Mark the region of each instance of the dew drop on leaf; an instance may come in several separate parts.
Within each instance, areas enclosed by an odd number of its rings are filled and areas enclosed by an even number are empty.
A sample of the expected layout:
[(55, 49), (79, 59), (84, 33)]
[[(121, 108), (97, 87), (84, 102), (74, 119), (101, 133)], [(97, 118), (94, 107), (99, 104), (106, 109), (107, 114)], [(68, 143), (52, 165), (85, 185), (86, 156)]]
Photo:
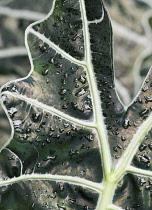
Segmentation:
[(13, 118), (16, 113), (17, 113), (17, 109), (15, 107), (11, 107), (8, 111), (10, 117)]
[(139, 113), (140, 117), (142, 117), (150, 112), (149, 111), (146, 107), (145, 109), (144, 109), (140, 112)]
[(39, 122), (40, 120), (40, 114), (36, 113), (34, 113), (33, 112), (32, 117), (33, 122)]
[(123, 125), (122, 125), (124, 129), (127, 129), (130, 125), (130, 123), (128, 118), (127, 117), (123, 123)]

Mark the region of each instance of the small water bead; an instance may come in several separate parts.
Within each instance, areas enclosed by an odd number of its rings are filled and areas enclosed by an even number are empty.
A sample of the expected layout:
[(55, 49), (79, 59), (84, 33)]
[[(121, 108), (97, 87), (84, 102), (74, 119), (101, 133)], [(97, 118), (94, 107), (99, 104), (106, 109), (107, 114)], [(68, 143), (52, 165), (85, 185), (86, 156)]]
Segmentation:
[(146, 92), (148, 90), (148, 86), (144, 86), (142, 89), (143, 92)]
[(33, 122), (39, 122), (40, 120), (40, 114), (36, 113), (34, 113), (33, 112), (32, 117)]
[(67, 123), (65, 123), (63, 124), (65, 128), (68, 128), (69, 126), (69, 124)]
[(43, 161), (48, 161), (52, 160), (55, 161), (57, 157), (58, 156), (53, 155), (55, 156), (50, 156), (46, 157)]
[(139, 125), (135, 122), (133, 122), (133, 126), (136, 127)]
[(142, 100), (139, 96), (137, 100), (139, 103), (142, 103)]
[(51, 140), (48, 138), (45, 139), (45, 140), (47, 144), (51, 143)]
[(148, 146), (142, 143), (139, 148), (139, 149), (140, 152), (144, 151), (147, 147)]
[(85, 210), (89, 210), (89, 206), (86, 205), (82, 208)]
[(39, 50), (43, 53), (47, 53), (48, 51), (48, 49), (45, 44), (40, 44), (39, 46)]
[(66, 210), (66, 207), (62, 205), (58, 204), (57, 205), (58, 209), (62, 210)]
[(42, 70), (42, 75), (44, 76), (48, 75), (49, 69), (44, 69), (46, 70)]
[(51, 57), (48, 61), (48, 63), (53, 64), (55, 63), (54, 58), (55, 57)]
[(82, 76), (79, 77), (81, 78), (77, 79), (83, 84), (87, 83), (86, 82), (86, 78)]
[(72, 131), (77, 131), (77, 129), (75, 125), (72, 125), (71, 128)]
[(22, 138), (25, 140), (26, 140), (31, 136), (27, 134), (23, 134), (23, 135), (19, 137)]
[(22, 123), (22, 121), (17, 119), (15, 120), (13, 120), (13, 124), (15, 128), (19, 128)]
[(145, 103), (152, 102), (152, 97), (145, 96), (146, 101), (147, 102)]
[(62, 133), (64, 132), (64, 129), (63, 128), (59, 128), (59, 132)]
[(117, 155), (116, 154), (115, 159), (119, 159), (120, 157), (121, 156)]
[(56, 129), (52, 126), (51, 125), (49, 130), (52, 132), (56, 131), (54, 130)]
[(76, 103), (71, 102), (71, 105), (74, 110), (78, 109), (78, 104)]
[(17, 108), (13, 107), (11, 107), (8, 111), (9, 116), (12, 118), (14, 117), (14, 116), (17, 112), (18, 111)]
[(120, 145), (115, 146), (117, 147), (113, 147), (113, 150), (116, 152), (118, 152), (119, 149), (122, 149), (122, 146)]
[(6, 104), (7, 100), (7, 97), (3, 95), (2, 95), (1, 99), (4, 104)]
[(56, 63), (53, 65), (57, 68), (61, 68), (63, 64), (61, 63)]
[(149, 164), (150, 162), (150, 157), (149, 157), (145, 154), (142, 155), (144, 156), (140, 156), (140, 161), (145, 164)]
[(26, 133), (28, 134), (32, 132), (31, 128), (27, 127), (29, 128), (26, 128)]
[(63, 89), (60, 89), (58, 93), (60, 93), (58, 94), (62, 96), (66, 94), (67, 90), (62, 88)]
[(70, 136), (71, 135), (71, 131), (67, 131), (66, 134), (66, 136)]
[(117, 146), (115, 147), (113, 147), (113, 151), (116, 152), (118, 152)]
[(151, 185), (152, 187), (152, 180), (149, 180), (149, 185)]
[(62, 109), (66, 110), (67, 108), (68, 110), (68, 105), (66, 104), (65, 103), (62, 107)]
[(86, 175), (85, 174), (85, 171), (80, 171), (79, 175), (82, 176)]
[(87, 91), (83, 88), (82, 88), (76, 92), (75, 96), (79, 97), (85, 94), (86, 94)]
[(63, 183), (59, 183), (59, 189), (62, 193), (64, 190), (64, 184)]
[(144, 109), (140, 112), (139, 111), (139, 116), (142, 117), (149, 113), (149, 110), (146, 108)]
[(72, 158), (74, 156), (78, 156), (79, 152), (78, 150), (69, 149), (71, 150), (68, 152), (68, 155)]
[(148, 145), (149, 149), (152, 150), (152, 143), (151, 143), (149, 144)]
[(90, 148), (90, 147), (83, 144), (82, 144), (80, 149), (87, 150), (91, 149)]
[(66, 85), (66, 80), (65, 79), (61, 79), (61, 83), (63, 86)]
[(40, 168), (41, 167), (41, 163), (37, 163), (37, 168)]
[(122, 125), (124, 129), (128, 129), (129, 125), (130, 127), (131, 125), (128, 118), (126, 118)]
[(10, 90), (12, 92), (17, 92), (17, 88), (14, 84)]
[(93, 134), (89, 134), (84, 137), (90, 142), (91, 142), (95, 139), (94, 138)]
[(57, 135), (52, 136), (53, 138), (57, 140), (60, 139), (61, 136), (57, 134)]
[(141, 187), (147, 183), (145, 182), (147, 182), (145, 178), (141, 177), (138, 177), (138, 181)]

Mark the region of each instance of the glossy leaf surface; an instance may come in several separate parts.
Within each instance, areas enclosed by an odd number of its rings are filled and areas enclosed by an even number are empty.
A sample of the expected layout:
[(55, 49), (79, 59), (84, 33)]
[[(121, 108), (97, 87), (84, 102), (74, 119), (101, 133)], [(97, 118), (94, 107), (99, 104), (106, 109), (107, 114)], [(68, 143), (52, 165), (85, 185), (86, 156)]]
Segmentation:
[[(137, 180), (134, 184), (135, 188), (131, 185), (138, 175), (152, 177), (151, 170), (134, 163), (135, 155), (139, 145), (150, 129), (152, 120), (151, 109), (152, 86), (151, 82), (152, 72), (150, 71), (137, 97), (127, 109), (120, 101), (115, 90), (114, 79), (112, 32), (109, 16), (102, 2), (98, 0), (93, 3), (88, 0), (56, 0), (53, 4), (52, 11), (45, 20), (30, 25), (26, 32), (26, 42), (32, 67), (31, 73), (25, 78), (9, 83), (1, 89), (3, 105), (12, 124), (13, 132), (12, 138), (1, 152), (0, 158), (1, 190), (1, 199), (0, 208), (6, 209), (10, 208), (14, 210), (21, 208), (26, 204), (28, 209), (105, 209), (134, 208), (134, 195), (128, 205), (127, 195), (136, 193), (141, 188)], [(151, 209), (150, 190), (137, 193), (139, 209)], [(9, 205), (5, 200), (6, 195), (9, 200)], [(147, 152), (150, 159), (150, 147)], [(124, 190), (123, 199), (120, 192)]]

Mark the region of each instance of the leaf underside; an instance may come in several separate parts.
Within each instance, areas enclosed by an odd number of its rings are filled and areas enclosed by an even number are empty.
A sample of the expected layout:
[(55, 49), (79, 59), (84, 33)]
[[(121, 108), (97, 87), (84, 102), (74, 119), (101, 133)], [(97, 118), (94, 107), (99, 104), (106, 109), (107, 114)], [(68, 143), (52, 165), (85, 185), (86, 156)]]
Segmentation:
[(45, 20), (30, 25), (26, 32), (26, 42), (32, 67), (30, 74), (25, 78), (9, 83), (2, 88), (1, 93), (4, 108), (8, 114), (13, 130), (12, 138), (1, 152), (0, 157), (0, 173), (1, 177), (0, 188), (1, 197), (0, 204), (0, 209), (11, 209), (15, 210), (22, 209), (41, 209), (111, 209), (141, 209), (150, 210), (152, 206), (151, 196), (152, 188), (152, 150), (151, 133), (152, 81), (152, 71), (150, 70), (142, 87), (134, 101), (126, 109), (120, 101), (115, 90), (113, 58), (112, 29), (109, 16), (101, 0), (71, 0), (56, 0), (53, 4), (53, 9)]

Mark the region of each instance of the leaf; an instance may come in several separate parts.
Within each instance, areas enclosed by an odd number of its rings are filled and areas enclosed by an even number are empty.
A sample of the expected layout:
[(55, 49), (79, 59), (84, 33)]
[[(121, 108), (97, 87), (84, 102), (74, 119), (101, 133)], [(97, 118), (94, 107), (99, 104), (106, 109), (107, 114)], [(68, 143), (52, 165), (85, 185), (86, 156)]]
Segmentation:
[[(126, 188), (123, 199), (129, 193), (135, 194), (137, 190), (130, 187), (136, 175), (152, 177), (151, 171), (135, 168), (131, 163), (140, 143), (150, 129), (152, 117), (151, 112), (151, 80), (152, 72), (150, 71), (137, 97), (129, 107), (125, 108), (120, 101), (115, 90), (112, 42), (112, 30), (108, 14), (102, 2), (98, 0), (93, 4), (89, 0), (81, 1), (56, 0), (50, 13), (45, 20), (30, 25), (26, 32), (26, 42), (32, 67), (30, 74), (25, 78), (10, 83), (2, 88), (2, 96), (3, 106), (9, 117), (13, 129), (12, 138), (7, 144), (6, 148), (2, 150), (0, 158), (1, 162), (1, 199), (0, 208), (9, 208), (18, 209), (24, 208), (33, 209), (109, 209), (132, 208), (135, 198), (128, 204), (124, 203), (119, 192)], [(146, 194), (138, 193), (139, 208), (151, 209), (150, 197), (145, 201), (145, 195), (150, 195), (150, 191)], [(5, 202), (6, 194), (9, 199), (9, 203)], [(119, 183), (120, 179), (124, 180), (124, 185)], [(13, 161), (8, 162), (10, 156)], [(137, 187), (140, 184), (136, 182)]]

